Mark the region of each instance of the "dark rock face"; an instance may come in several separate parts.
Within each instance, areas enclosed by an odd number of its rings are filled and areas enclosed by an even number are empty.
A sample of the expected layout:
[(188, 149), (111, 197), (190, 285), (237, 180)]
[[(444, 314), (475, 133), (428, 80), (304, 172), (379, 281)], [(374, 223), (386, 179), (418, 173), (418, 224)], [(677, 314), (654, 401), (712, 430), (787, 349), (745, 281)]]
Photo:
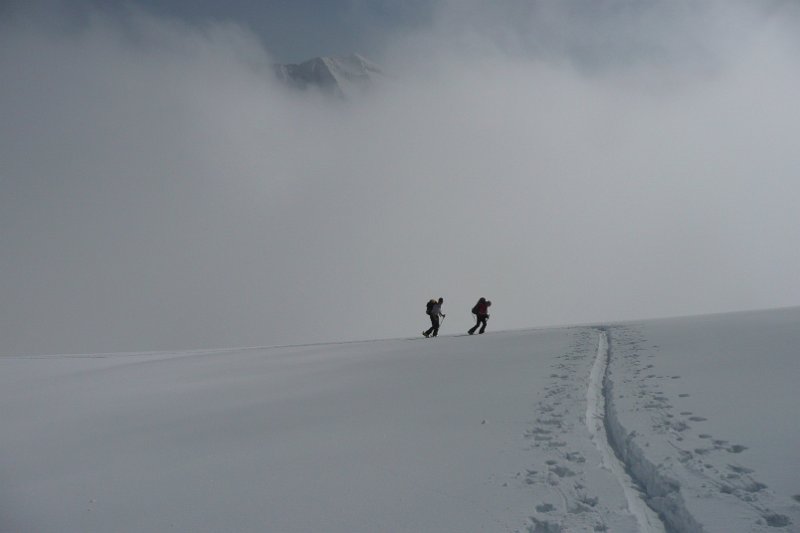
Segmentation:
[(341, 97), (349, 97), (367, 90), (378, 79), (383, 77), (381, 70), (376, 66), (361, 56), (355, 54), (345, 57), (319, 57), (297, 64), (279, 64), (274, 67), (277, 78), (291, 86), (302, 90), (315, 88), (327, 93)]

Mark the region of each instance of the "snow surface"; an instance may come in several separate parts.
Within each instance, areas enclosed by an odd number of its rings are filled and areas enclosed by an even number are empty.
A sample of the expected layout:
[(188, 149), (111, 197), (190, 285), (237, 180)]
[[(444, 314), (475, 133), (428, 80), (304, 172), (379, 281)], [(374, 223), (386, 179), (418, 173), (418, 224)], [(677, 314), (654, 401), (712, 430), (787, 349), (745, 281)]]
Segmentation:
[(627, 501), (629, 511), (635, 516), (641, 532), (646, 533), (665, 533), (665, 524), (659, 517), (654, 509), (649, 506), (643, 493), (639, 491), (637, 486), (626, 470), (626, 464), (617, 453), (610, 439), (609, 429), (606, 425), (606, 397), (607, 391), (605, 387), (609, 357), (607, 331), (601, 330), (599, 337), (597, 355), (589, 377), (587, 396), (586, 425), (592, 439), (600, 452), (604, 466), (614, 474), (624, 493)]
[[(608, 325), (454, 336), (440, 338), (194, 352), (0, 357), (0, 532), (251, 531), (298, 532), (648, 531), (797, 532), (800, 525), (800, 428), (797, 423), (800, 331), (800, 308), (765, 312)], [(642, 526), (642, 503), (658, 523)]]

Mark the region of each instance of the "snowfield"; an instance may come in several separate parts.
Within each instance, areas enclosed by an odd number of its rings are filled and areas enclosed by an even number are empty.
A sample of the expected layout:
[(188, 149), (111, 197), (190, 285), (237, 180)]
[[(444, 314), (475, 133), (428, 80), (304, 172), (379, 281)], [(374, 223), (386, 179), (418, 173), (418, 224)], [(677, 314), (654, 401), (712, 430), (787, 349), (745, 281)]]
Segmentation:
[(229, 532), (526, 532), (633, 531), (778, 532), (800, 531), (800, 389), (800, 308), (647, 322), (451, 336), (445, 322), (441, 337), (286, 347), (191, 352), (0, 357), (0, 532), (140, 532), (144, 531)]

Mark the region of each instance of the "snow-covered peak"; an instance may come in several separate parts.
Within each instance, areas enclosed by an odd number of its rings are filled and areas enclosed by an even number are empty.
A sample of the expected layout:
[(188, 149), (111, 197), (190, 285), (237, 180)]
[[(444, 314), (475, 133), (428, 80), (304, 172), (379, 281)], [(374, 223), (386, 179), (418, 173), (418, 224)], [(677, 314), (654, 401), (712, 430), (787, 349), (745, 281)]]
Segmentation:
[(357, 54), (352, 54), (348, 56), (338, 57), (325, 56), (314, 58), (298, 64), (280, 64), (275, 66), (276, 75), (281, 80), (301, 89), (317, 88), (335, 95), (346, 98), (359, 95), (370, 88), (375, 82), (383, 78), (383, 74), (379, 67), (362, 56)]

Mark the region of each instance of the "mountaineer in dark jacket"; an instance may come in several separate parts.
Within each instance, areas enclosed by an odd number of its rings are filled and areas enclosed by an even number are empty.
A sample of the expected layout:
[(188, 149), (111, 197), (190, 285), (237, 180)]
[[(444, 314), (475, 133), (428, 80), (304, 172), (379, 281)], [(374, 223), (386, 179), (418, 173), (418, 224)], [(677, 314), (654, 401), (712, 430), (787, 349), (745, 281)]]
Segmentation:
[(440, 325), (439, 316), (443, 318), (446, 316), (442, 312), (443, 298), (439, 297), (438, 301), (434, 300), (429, 301), (426, 307), (426, 312), (429, 316), (432, 324), (430, 328), (422, 333), (426, 337), (437, 337)]

